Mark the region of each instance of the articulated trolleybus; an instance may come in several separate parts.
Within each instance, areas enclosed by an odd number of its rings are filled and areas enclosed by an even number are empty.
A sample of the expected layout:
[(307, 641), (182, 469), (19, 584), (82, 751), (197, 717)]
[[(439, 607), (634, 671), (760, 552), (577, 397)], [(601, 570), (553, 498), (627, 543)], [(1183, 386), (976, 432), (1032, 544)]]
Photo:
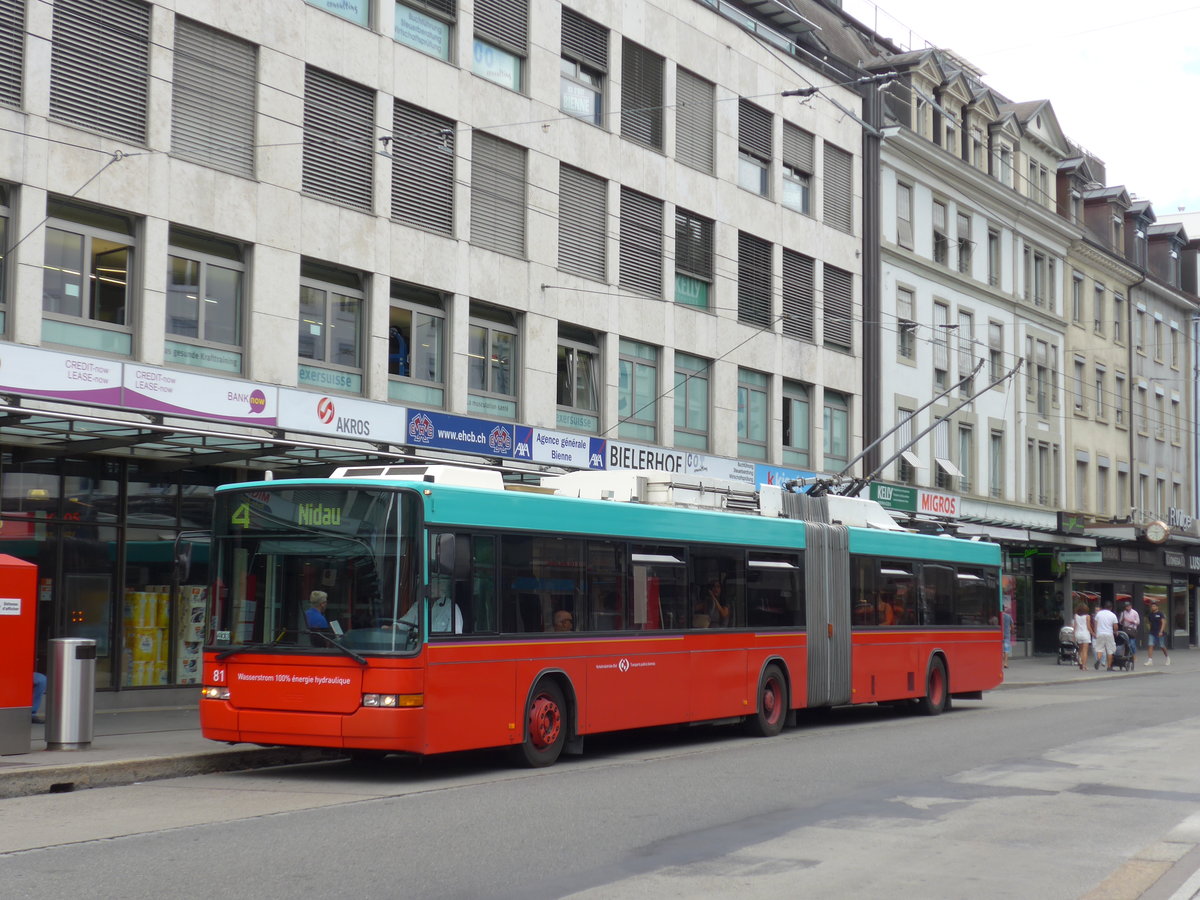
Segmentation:
[(902, 531), (878, 504), (857, 498), (817, 497), (666, 473), (583, 472), (542, 479), (541, 485), (504, 485), (499, 472), (447, 466), (340, 469), (327, 479), (281, 480), (227, 486), (217, 489), (201, 710), (202, 734), (217, 741), (346, 749), (352, 755), (425, 754), (506, 746), (526, 765), (551, 765), (563, 751), (580, 752), (586, 734), (678, 723), (743, 722), (753, 734), (775, 735), (803, 708), (869, 703), (905, 703), (936, 716), (956, 697), (977, 699), (1002, 680), (998, 545)]

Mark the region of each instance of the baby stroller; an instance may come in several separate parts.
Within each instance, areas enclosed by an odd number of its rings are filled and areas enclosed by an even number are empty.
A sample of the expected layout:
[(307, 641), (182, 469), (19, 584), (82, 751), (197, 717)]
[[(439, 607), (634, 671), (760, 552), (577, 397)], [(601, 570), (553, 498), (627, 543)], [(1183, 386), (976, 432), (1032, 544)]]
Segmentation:
[(1113, 661), (1112, 668), (1128, 671), (1134, 669), (1135, 663), (1131, 650), (1131, 640), (1129, 635), (1122, 631), (1118, 630), (1115, 636), (1116, 646), (1116, 651), (1113, 656)]
[(1078, 646), (1074, 639), (1074, 628), (1070, 626), (1060, 627), (1057, 664), (1069, 663), (1078, 666), (1079, 662)]

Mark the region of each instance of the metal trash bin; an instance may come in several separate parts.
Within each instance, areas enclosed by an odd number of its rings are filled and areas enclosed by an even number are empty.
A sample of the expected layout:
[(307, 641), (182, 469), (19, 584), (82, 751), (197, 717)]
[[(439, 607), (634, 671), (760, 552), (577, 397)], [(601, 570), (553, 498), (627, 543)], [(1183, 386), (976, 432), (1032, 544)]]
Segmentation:
[(94, 639), (60, 638), (49, 640), (49, 661), (45, 738), (48, 750), (71, 750), (88, 748), (93, 740), (96, 643)]

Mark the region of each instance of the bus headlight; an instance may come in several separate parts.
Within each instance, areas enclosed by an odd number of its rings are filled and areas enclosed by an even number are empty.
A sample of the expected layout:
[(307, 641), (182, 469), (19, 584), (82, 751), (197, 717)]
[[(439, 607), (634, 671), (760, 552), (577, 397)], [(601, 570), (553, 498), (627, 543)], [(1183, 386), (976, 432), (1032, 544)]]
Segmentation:
[(363, 707), (380, 708), (415, 708), (423, 705), (423, 694), (364, 694), (362, 698)]
[(205, 699), (228, 700), (230, 696), (229, 687), (205, 686), (201, 690), (201, 696)]

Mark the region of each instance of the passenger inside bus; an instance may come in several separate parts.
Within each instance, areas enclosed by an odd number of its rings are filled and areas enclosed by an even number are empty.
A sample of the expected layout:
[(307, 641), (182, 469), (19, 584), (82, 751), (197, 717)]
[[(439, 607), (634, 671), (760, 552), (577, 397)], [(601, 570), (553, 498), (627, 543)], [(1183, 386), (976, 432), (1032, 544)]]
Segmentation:
[(554, 631), (559, 632), (569, 632), (574, 630), (574, 619), (572, 613), (565, 609), (558, 609), (553, 616), (553, 623)]

